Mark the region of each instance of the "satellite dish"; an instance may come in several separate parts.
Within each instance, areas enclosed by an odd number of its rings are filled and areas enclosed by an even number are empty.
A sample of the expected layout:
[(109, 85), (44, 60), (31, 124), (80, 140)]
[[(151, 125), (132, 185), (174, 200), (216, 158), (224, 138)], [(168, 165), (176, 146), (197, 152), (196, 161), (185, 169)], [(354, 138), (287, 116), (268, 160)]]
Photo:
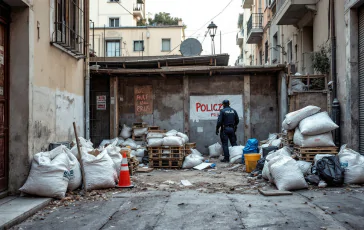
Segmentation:
[(188, 56), (186, 57), (193, 56), (197, 56), (201, 54), (202, 50), (202, 46), (200, 42), (196, 39), (194, 38), (189, 38), (184, 41), (183, 41), (181, 45), (180, 51), (183, 57), (184, 56)]

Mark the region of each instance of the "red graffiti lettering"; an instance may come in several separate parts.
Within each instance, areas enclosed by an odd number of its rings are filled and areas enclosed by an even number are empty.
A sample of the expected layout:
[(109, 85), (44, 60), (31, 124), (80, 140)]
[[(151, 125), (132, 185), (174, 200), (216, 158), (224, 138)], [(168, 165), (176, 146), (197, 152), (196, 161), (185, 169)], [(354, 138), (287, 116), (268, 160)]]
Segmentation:
[(206, 105), (204, 104), (202, 104), (201, 109), (202, 112), (205, 112), (206, 110)]
[(196, 109), (197, 113), (198, 111), (201, 107), (201, 103), (196, 103)]

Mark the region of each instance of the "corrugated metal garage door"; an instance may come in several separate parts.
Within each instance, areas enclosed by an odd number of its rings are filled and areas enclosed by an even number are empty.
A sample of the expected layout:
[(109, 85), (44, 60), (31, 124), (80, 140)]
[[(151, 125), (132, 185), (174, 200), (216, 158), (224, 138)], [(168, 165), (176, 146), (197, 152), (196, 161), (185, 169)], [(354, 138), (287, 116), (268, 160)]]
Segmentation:
[(360, 135), (359, 140), (359, 149), (361, 153), (364, 153), (364, 7), (360, 7), (362, 8), (359, 8), (359, 117), (360, 121), (359, 134)]

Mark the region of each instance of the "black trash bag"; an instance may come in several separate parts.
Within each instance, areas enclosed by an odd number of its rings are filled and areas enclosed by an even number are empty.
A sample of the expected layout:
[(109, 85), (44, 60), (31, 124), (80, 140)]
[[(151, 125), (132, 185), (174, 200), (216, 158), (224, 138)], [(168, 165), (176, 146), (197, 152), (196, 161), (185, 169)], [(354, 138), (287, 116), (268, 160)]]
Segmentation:
[(305, 177), (306, 182), (310, 183), (311, 184), (318, 185), (320, 181), (320, 177), (318, 175), (312, 174)]
[(329, 185), (338, 186), (342, 185), (344, 181), (344, 169), (341, 167), (338, 156), (331, 156), (329, 157), (324, 157), (316, 162), (316, 174)]
[(265, 162), (265, 158), (263, 158), (257, 161), (256, 170), (263, 170)]

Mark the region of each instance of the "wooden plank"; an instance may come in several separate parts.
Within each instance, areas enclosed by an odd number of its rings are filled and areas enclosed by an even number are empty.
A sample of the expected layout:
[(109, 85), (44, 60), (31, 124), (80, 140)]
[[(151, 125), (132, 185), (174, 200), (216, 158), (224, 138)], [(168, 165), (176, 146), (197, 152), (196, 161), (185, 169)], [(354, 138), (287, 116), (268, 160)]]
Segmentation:
[(136, 171), (136, 172), (141, 173), (148, 173), (153, 171), (155, 169), (151, 168), (138, 168)]
[(114, 79), (114, 96), (113, 94), (114, 100), (114, 127), (113, 131), (114, 135), (114, 138), (118, 137), (119, 127), (119, 105), (118, 107), (119, 103), (118, 97), (119, 93), (118, 84), (118, 79), (116, 76)]
[(244, 75), (244, 96), (243, 101), (244, 99), (244, 106), (243, 104), (244, 110), (244, 143), (248, 142), (247, 141), (251, 136), (251, 130), (250, 115), (251, 117), (250, 110), (250, 75)]
[(289, 191), (272, 190), (266, 190), (258, 189), (258, 190), (262, 195), (267, 196), (276, 196), (289, 195), (293, 195), (293, 193)]

